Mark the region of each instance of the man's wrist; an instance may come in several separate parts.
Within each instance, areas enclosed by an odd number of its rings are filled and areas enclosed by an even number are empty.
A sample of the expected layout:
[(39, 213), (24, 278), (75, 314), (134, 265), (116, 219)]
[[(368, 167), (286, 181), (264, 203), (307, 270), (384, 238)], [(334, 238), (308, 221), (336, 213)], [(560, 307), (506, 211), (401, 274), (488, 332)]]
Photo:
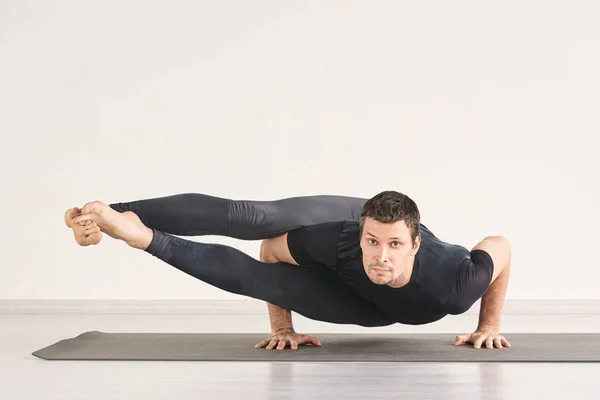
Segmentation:
[(272, 326), (271, 330), (271, 334), (289, 333), (294, 332), (295, 332), (293, 327), (294, 326), (290, 325), (285, 324), (287, 325), (273, 326)]
[(479, 331), (488, 331), (498, 333), (499, 331), (499, 326), (495, 324), (483, 323), (485, 324), (479, 324), (476, 330)]

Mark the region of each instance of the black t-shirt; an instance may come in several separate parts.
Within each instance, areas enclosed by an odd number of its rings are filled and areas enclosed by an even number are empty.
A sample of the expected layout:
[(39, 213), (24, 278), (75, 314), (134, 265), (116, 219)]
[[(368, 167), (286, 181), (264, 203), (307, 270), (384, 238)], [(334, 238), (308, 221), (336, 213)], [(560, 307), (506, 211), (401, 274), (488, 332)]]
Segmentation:
[(288, 245), (292, 256), (300, 265), (321, 264), (333, 269), (344, 282), (353, 288), (355, 292), (381, 309), (391, 318), (401, 323), (414, 325), (434, 322), (449, 314), (459, 314), (469, 309), (487, 290), (493, 273), (493, 263), (488, 253), (478, 250), (471, 252), (463, 246), (445, 243), (437, 238), (431, 231), (421, 224), (420, 228), (421, 246), (416, 255), (412, 274), (408, 283), (399, 289), (373, 283), (368, 277), (364, 269), (360, 244), (360, 227), (358, 221), (341, 221), (324, 223), (298, 228), (288, 233)]

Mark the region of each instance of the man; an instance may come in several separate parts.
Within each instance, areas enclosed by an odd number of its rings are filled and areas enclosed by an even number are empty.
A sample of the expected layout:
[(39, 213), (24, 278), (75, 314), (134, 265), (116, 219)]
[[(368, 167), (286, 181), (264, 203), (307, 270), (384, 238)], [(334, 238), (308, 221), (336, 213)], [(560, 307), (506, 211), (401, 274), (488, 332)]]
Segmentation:
[[(198, 194), (188, 194), (109, 205), (99, 202), (87, 203), (82, 210), (72, 209), (65, 214), (67, 225), (73, 228), (77, 242), (83, 245), (100, 243), (102, 232), (155, 256), (186, 273), (224, 290), (266, 301), (269, 306), (272, 336), (255, 346), (282, 349), (289, 344), (292, 349), (303, 343), (320, 344), (316, 338), (295, 333), (291, 321), (291, 310), (313, 319), (335, 323), (380, 326), (396, 323), (423, 324), (436, 321), (448, 314), (459, 314), (469, 309), (476, 300), (482, 299), (479, 323), (474, 333), (456, 337), (456, 345), (470, 343), (479, 349), (484, 343), (487, 348), (511, 346), (499, 332), (500, 319), (510, 271), (510, 245), (506, 239), (496, 236), (486, 237), (470, 251), (463, 247), (442, 242), (421, 223), (417, 206), (407, 195), (387, 190), (369, 200), (342, 196), (309, 196), (262, 202), (233, 200)], [(171, 235), (222, 235), (249, 240), (262, 239), (260, 262), (229, 246), (193, 242)]]

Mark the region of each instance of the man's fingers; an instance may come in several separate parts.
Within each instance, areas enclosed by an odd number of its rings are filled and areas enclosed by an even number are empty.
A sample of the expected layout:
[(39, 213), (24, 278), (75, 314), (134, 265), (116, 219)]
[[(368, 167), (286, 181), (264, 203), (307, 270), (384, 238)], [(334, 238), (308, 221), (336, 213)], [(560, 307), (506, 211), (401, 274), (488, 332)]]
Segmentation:
[(278, 350), (282, 350), (285, 349), (287, 343), (286, 340), (280, 340), (276, 349)]
[(269, 342), (270, 344), (271, 339), (269, 338), (267, 339), (266, 339), (262, 341), (255, 346), (257, 348), (266, 346)]
[(467, 342), (468, 338), (468, 336), (464, 335), (457, 335), (456, 338), (455, 345), (457, 345), (457, 346)]
[(267, 347), (265, 348), (269, 350), (270, 350), (274, 348), (278, 342), (278, 341), (274, 339), (272, 340), (271, 340)]
[(319, 342), (317, 338), (316, 337), (308, 336), (302, 341), (307, 344), (311, 344), (317, 346), (319, 345)]
[(319, 340), (315, 337), (307, 335), (298, 335), (278, 335), (272, 336), (258, 343), (253, 347), (258, 348), (264, 347), (269, 350), (274, 349), (279, 350), (283, 350), (289, 345), (290, 349), (297, 350), (301, 344), (312, 344), (316, 346), (320, 346), (321, 344)]
[(489, 349), (508, 347), (511, 347), (510, 343), (501, 335), (494, 335), (490, 333), (482, 332), (475, 332), (474, 334), (466, 335), (457, 335), (455, 339), (455, 345), (457, 346), (466, 343), (472, 343), (475, 349), (480, 349), (485, 343), (485, 347)]
[(479, 349), (481, 348), (481, 346), (485, 340), (486, 337), (482, 335), (481, 335), (477, 337), (477, 338), (474, 342), (474, 348)]
[(269, 341), (268, 339), (266, 340), (264, 340), (255, 345), (255, 348), (260, 348), (265, 346)]

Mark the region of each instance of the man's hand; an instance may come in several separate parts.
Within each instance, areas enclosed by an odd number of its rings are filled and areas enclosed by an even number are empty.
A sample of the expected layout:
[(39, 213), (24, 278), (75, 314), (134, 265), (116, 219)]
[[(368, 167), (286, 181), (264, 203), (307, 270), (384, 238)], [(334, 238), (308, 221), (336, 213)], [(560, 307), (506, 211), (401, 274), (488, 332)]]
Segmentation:
[(492, 349), (495, 347), (500, 348), (507, 347), (511, 347), (510, 343), (501, 335), (499, 335), (497, 331), (489, 329), (479, 329), (471, 334), (461, 335), (457, 336), (456, 339), (455, 345), (458, 346), (465, 343), (469, 343), (474, 345), (474, 348), (478, 349), (481, 348), (482, 344), (485, 343), (488, 349)]
[(317, 338), (312, 336), (296, 333), (292, 328), (273, 332), (270, 337), (255, 345), (255, 348), (260, 348), (266, 346), (266, 349), (270, 350), (276, 347), (277, 350), (284, 350), (288, 344), (294, 350), (298, 349), (298, 345), (305, 344), (310, 344), (318, 346), (322, 346)]

